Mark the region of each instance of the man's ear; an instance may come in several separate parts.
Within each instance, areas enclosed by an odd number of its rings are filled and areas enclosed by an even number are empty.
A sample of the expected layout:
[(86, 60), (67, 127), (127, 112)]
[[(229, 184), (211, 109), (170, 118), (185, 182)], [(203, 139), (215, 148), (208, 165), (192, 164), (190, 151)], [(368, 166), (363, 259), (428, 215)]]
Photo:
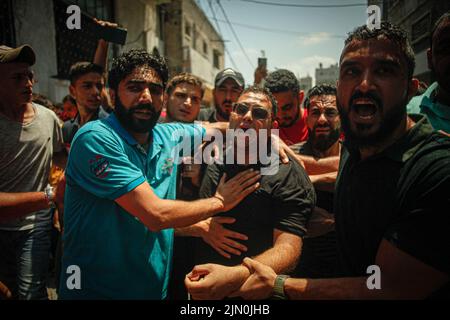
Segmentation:
[(167, 93), (164, 93), (163, 98), (163, 108), (166, 108), (167, 110), (167, 106), (169, 97)]
[(115, 107), (116, 103), (116, 94), (115, 90), (114, 90), (110, 88), (107, 90), (109, 91), (109, 95), (111, 100), (112, 105)]
[(298, 96), (299, 106), (302, 104), (305, 96), (305, 92), (303, 90), (299, 90)]
[(408, 90), (408, 101), (412, 99), (411, 98), (415, 96), (418, 90), (419, 86), (419, 80), (415, 78), (412, 78), (409, 83)]
[(74, 86), (72, 85), (70, 85), (69, 88), (69, 92), (72, 98), (76, 100), (76, 91)]
[(271, 129), (279, 129), (279, 124), (277, 120), (275, 119), (273, 120), (272, 121), (272, 125)]
[(432, 51), (430, 47), (427, 51), (427, 60), (428, 68), (431, 70), (433, 70), (432, 55)]

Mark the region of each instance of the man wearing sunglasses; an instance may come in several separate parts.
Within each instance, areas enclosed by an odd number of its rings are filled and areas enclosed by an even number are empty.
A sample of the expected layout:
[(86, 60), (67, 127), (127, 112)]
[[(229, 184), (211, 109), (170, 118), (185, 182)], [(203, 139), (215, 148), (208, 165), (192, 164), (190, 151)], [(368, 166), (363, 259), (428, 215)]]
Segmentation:
[[(248, 239), (244, 243), (247, 249), (240, 254), (226, 258), (215, 251), (201, 240), (196, 241), (196, 248), (193, 261), (197, 264), (208, 263), (203, 265), (197, 265), (187, 276), (185, 282), (188, 290), (194, 299), (222, 299), (229, 296), (245, 282), (250, 272), (240, 264), (245, 257), (254, 257), (259, 261), (267, 264), (282, 273), (292, 271), (299, 258), (302, 245), (302, 238), (306, 232), (306, 226), (315, 203), (315, 195), (313, 187), (304, 170), (296, 161), (291, 161), (287, 164), (280, 164), (279, 170), (275, 174), (262, 176), (259, 190), (248, 197), (240, 204), (225, 214), (237, 220), (229, 227), (232, 231), (247, 235)], [(261, 160), (253, 153), (255, 144), (262, 146), (266, 143), (260, 139), (266, 139), (269, 146), (271, 129), (277, 127), (276, 115), (277, 111), (276, 101), (268, 90), (255, 87), (251, 87), (245, 90), (234, 105), (230, 117), (229, 129), (236, 131), (233, 147), (234, 159), (228, 155), (232, 152), (228, 147), (225, 156), (227, 165), (212, 164), (208, 168), (200, 190), (200, 197), (205, 198), (214, 193), (221, 179), (228, 179), (249, 168), (263, 171)], [(230, 239), (223, 247), (223, 251), (240, 250), (240, 244)], [(230, 157), (234, 164), (229, 164)]]

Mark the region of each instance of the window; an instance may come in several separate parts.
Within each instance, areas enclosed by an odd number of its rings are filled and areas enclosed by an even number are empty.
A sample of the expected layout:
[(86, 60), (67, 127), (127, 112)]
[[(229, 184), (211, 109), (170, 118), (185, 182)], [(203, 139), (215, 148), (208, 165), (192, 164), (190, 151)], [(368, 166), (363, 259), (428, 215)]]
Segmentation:
[(11, 47), (16, 47), (15, 35), (14, 20), (12, 10), (12, 0), (7, 0), (3, 1), (0, 1), (0, 43)]
[(411, 40), (413, 41), (417, 40), (422, 37), (428, 35), (428, 33), (431, 28), (431, 22), (430, 15), (429, 13), (424, 16), (412, 24)]
[(72, 0), (66, 2), (78, 5), (82, 11), (101, 20), (110, 20), (112, 16), (112, 2), (109, 0)]
[(219, 51), (215, 50), (213, 52), (213, 64), (214, 68), (219, 69), (221, 69), (220, 64), (220, 56), (221, 56)]
[(208, 53), (208, 45), (204, 39), (203, 41), (203, 52), (206, 56)]
[[(97, 45), (97, 36), (95, 33), (95, 24), (88, 15), (94, 16), (104, 20), (113, 21), (113, 9), (112, 0), (78, 0), (70, 1), (54, 0), (54, 10), (56, 37), (57, 65), (58, 74), (56, 78), (63, 79), (68, 79), (69, 67), (76, 62), (83, 61), (92, 61)], [(67, 14), (66, 12), (68, 4), (77, 4), (82, 10), (82, 16), (81, 20), (82, 30), (69, 30), (66, 25)]]
[(192, 35), (192, 28), (191, 24), (187, 21), (185, 21), (185, 35), (189, 37), (189, 39)]

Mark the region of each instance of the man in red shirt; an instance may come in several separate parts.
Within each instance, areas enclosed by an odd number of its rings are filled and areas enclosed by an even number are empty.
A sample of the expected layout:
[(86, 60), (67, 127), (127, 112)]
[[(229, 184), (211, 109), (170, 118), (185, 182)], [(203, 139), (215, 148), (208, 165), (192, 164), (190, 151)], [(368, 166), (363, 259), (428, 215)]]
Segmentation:
[(277, 101), (279, 107), (278, 112), (279, 133), (282, 140), (288, 145), (295, 144), (306, 140), (308, 136), (308, 131), (306, 123), (307, 117), (307, 110), (301, 106), (304, 98), (304, 92), (300, 89), (298, 79), (291, 71), (284, 69), (279, 69), (269, 74), (269, 75), (265, 80), (265, 88), (269, 89)]

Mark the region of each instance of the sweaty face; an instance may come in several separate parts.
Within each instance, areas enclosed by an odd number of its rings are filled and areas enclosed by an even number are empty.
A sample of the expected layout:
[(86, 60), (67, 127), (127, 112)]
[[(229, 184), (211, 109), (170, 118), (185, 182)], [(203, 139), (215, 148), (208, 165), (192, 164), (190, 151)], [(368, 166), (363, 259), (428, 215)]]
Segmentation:
[[(271, 114), (272, 110), (272, 104), (265, 94), (249, 92), (242, 95), (234, 106), (233, 111), (230, 116), (229, 129), (240, 129), (243, 131), (238, 131), (236, 138), (237, 154), (242, 153), (249, 155), (249, 151), (255, 150), (249, 146), (251, 145), (254, 147), (259, 146), (259, 140), (262, 136), (261, 130), (268, 130), (266, 137), (270, 137), (270, 130), (272, 123), (272, 118)], [(253, 159), (256, 159), (258, 153), (253, 153), (249, 156)], [(240, 133), (245, 133), (245, 135), (239, 134)]]
[(0, 64), (0, 102), (10, 106), (22, 106), (32, 101), (32, 97), (34, 80), (34, 74), (31, 70), (29, 65), (25, 63), (6, 63), (4, 64)]
[(361, 146), (371, 146), (382, 142), (392, 134), (406, 117), (406, 104), (412, 94), (409, 90), (410, 82), (408, 78), (408, 71), (406, 62), (397, 46), (387, 39), (373, 39), (366, 41), (354, 40), (345, 47), (341, 57), (340, 75), (337, 90), (337, 100), (343, 129), (347, 139), (352, 141)]
[(125, 128), (136, 133), (146, 133), (152, 130), (156, 124), (161, 113), (163, 100), (163, 83), (161, 78), (154, 69), (146, 66), (134, 68), (133, 72), (120, 82), (117, 91), (114, 96), (115, 98), (115, 112), (118, 118)]
[(81, 76), (76, 80), (74, 84), (70, 86), (70, 90), (71, 94), (76, 101), (77, 105), (90, 111), (96, 111), (100, 106), (102, 102), (101, 94), (104, 89), (105, 85), (104, 79), (102, 75), (97, 73), (92, 72)]
[(312, 143), (315, 148), (321, 151), (324, 151), (331, 147), (336, 142), (337, 142), (340, 136), (340, 130), (341, 128), (339, 114), (336, 104), (336, 97), (333, 95), (323, 95), (319, 96), (312, 96), (310, 99), (307, 123), (309, 133), (308, 138)]
[(284, 92), (274, 93), (273, 95), (278, 105), (278, 114), (277, 119), (280, 126), (285, 128), (290, 127), (295, 124), (298, 119), (299, 115), (299, 100), (298, 95), (291, 91), (286, 91)]
[(180, 83), (175, 87), (173, 91), (168, 98), (167, 103), (167, 110), (168, 116), (171, 121), (175, 121), (187, 123), (193, 123), (197, 117), (200, 110), (201, 96), (202, 96), (200, 87), (187, 83)]
[(440, 25), (436, 31), (433, 36), (432, 57), (431, 63), (431, 67), (435, 75), (440, 87), (444, 89), (450, 95), (450, 19), (448, 19)]
[(238, 99), (243, 90), (243, 88), (238, 85), (232, 78), (228, 78), (219, 86), (214, 89), (214, 99), (215, 103), (216, 111), (220, 118), (221, 118), (225, 121), (229, 121), (230, 114), (232, 111), (232, 106)]

